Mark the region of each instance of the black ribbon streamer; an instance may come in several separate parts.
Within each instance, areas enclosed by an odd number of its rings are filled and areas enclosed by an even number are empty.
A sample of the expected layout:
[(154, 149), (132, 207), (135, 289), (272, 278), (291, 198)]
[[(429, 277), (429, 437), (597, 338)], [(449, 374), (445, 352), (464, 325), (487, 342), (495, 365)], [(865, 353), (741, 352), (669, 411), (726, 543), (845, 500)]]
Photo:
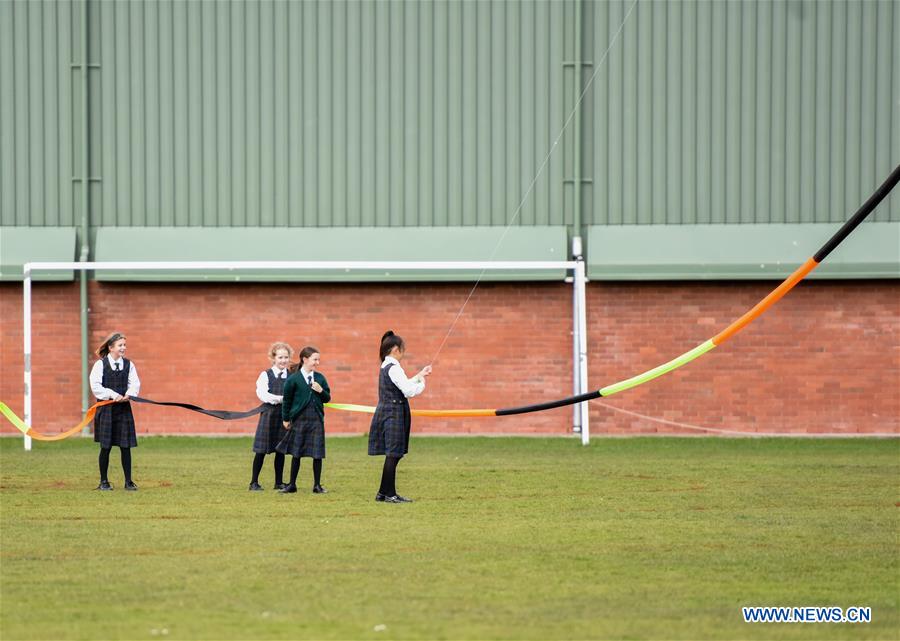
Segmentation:
[(569, 397), (559, 400), (519, 407), (500, 409), (496, 410), (496, 416), (504, 416), (535, 412), (566, 406), (598, 398), (602, 396), (599, 390)]
[(266, 404), (261, 404), (257, 407), (250, 410), (244, 411), (214, 410), (206, 409), (192, 404), (175, 402), (164, 402), (138, 397), (128, 397), (131, 401), (156, 405), (178, 407), (210, 416), (222, 420), (236, 420), (251, 417), (262, 413), (273, 406)]

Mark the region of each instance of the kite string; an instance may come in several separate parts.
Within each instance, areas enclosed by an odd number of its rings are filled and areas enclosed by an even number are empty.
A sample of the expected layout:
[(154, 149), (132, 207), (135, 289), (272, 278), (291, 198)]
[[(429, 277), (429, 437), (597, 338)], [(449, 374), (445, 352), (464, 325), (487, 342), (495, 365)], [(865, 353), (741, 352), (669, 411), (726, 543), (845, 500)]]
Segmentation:
[(763, 437), (779, 437), (800, 438), (805, 436), (822, 437), (839, 437), (843, 438), (860, 437), (896, 437), (897, 433), (817, 433), (813, 434), (803, 433), (763, 432), (755, 432), (747, 430), (734, 430), (718, 428), (705, 427), (683, 422), (655, 417), (628, 410), (599, 401), (596, 404), (608, 409), (641, 419), (666, 425), (692, 430), (728, 435)]
[(757, 435), (766, 435), (753, 432), (732, 430), (717, 428), (704, 427), (688, 423), (650, 416), (608, 404), (598, 400), (597, 404), (603, 407), (626, 415), (645, 420), (675, 427), (679, 427), (699, 431), (719, 433), (723, 434), (746, 435), (750, 434)]
[[(633, 0), (621, 23), (611, 39), (573, 107), (539, 167), (533, 179), (524, 193), (510, 220), (506, 226), (486, 262), (492, 261), (509, 230), (517, 219), (525, 202), (533, 189), (539, 177), (547, 165), (554, 150), (557, 146), (569, 124), (578, 110), (580, 105), (624, 27), (638, 0)], [(486, 266), (481, 271), (474, 285), (451, 323), (438, 348), (429, 362), (429, 366), (433, 365), (448, 340), (464, 310), (474, 294), (487, 270)], [(575, 64), (582, 64), (581, 60), (576, 60)]]

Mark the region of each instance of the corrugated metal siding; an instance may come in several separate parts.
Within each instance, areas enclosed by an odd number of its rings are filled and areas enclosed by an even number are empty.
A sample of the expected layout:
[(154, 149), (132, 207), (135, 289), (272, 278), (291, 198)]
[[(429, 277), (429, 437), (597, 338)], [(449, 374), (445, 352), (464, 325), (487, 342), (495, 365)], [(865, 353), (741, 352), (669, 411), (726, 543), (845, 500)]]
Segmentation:
[(74, 201), (72, 139), (73, 72), (70, 68), (73, 34), (76, 30), (74, 6), (65, 2), (0, 2), (0, 224), (7, 226), (73, 226)]
[[(548, 149), (550, 132), (562, 122), (562, 15), (568, 6), (561, 3), (439, 2), (197, 2), (183, 3), (132, 2), (101, 4), (102, 92), (102, 222), (106, 225), (331, 226), (504, 225)], [(521, 224), (563, 224), (561, 161), (554, 159), (521, 214)]]
[[(592, 181), (583, 187), (587, 220), (595, 224), (770, 223), (845, 221), (900, 161), (900, 4), (887, 0), (808, 2), (661, 2), (639, 2), (587, 95), (587, 125), (584, 175)], [(631, 1), (585, 4), (585, 50), (598, 62)], [(882, 207), (872, 218), (878, 221), (900, 221), (900, 194), (893, 193), (889, 207)]]
[[(91, 70), (91, 177), (92, 224), (115, 226), (397, 226), (506, 225), (574, 104), (575, 29), (575, 2), (90, 2)], [(900, 6), (889, 0), (857, 2), (668, 2), (641, 0), (598, 73), (583, 105), (582, 202), (586, 224), (843, 221), (900, 159)], [(4, 225), (74, 225), (80, 220), (81, 132), (81, 79), (80, 2), (0, 2), (0, 221)], [(518, 216), (521, 225), (572, 223), (574, 132), (571, 124)], [(630, 4), (628, 0), (583, 4), (582, 57), (597, 64)], [(874, 218), (900, 221), (900, 193)], [(585, 65), (584, 82), (595, 69)]]

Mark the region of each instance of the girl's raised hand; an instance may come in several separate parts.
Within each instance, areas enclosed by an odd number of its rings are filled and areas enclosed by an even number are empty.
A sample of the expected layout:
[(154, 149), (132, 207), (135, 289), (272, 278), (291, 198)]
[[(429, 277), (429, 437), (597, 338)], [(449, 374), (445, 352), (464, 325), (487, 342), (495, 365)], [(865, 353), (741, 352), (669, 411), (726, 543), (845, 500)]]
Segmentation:
[(432, 373), (432, 367), (433, 366), (429, 365), (422, 369), (419, 375), (422, 378), (426, 377)]
[(316, 393), (320, 393), (324, 390), (323, 389), (319, 383), (315, 381), (314, 380), (311, 386), (310, 386), (312, 390), (316, 392)]

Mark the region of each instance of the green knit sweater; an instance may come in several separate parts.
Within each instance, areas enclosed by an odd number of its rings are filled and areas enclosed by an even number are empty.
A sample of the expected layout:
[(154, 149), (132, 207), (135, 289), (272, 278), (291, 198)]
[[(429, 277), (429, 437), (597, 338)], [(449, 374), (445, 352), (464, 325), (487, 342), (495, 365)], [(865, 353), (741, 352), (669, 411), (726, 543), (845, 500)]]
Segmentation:
[(283, 392), (282, 415), (283, 421), (291, 421), (311, 402), (319, 414), (324, 417), (324, 403), (328, 403), (331, 399), (330, 389), (326, 379), (320, 372), (313, 372), (314, 380), (323, 388), (321, 393), (315, 393), (304, 378), (300, 369), (286, 380)]

